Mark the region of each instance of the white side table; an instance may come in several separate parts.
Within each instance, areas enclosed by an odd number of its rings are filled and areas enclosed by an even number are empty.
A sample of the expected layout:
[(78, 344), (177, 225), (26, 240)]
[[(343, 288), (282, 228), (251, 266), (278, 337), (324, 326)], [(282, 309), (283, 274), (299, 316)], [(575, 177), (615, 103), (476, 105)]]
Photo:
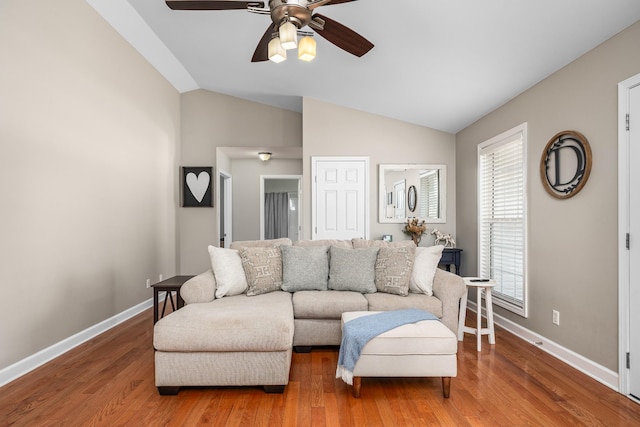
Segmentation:
[[(461, 299), (458, 332), (458, 340), (462, 341), (465, 332), (477, 335), (477, 351), (481, 351), (481, 335), (488, 335), (489, 344), (495, 344), (495, 337), (493, 317), (492, 298), (491, 289), (495, 286), (496, 282), (492, 280), (485, 282), (473, 282), (474, 277), (465, 277), (463, 279), (467, 288), (467, 292), (465, 292)], [(477, 324), (476, 328), (468, 327), (465, 325), (468, 295), (468, 289), (475, 288), (477, 292)], [(484, 290), (487, 322), (487, 328), (482, 328), (482, 290)]]

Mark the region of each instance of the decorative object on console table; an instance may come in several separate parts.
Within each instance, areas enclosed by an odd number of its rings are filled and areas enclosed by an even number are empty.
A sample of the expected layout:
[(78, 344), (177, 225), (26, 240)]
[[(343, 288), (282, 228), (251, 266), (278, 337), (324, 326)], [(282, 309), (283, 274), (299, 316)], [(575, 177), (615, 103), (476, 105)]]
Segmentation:
[[(167, 301), (169, 299), (173, 311), (182, 308), (184, 305), (184, 301), (180, 295), (180, 289), (185, 282), (193, 277), (192, 275), (185, 275), (183, 276), (176, 276), (162, 281), (152, 285), (154, 292), (153, 300), (154, 318), (154, 325), (160, 318), (164, 317)], [(159, 317), (159, 293), (164, 291), (166, 294), (161, 314)], [(173, 292), (176, 292), (176, 300), (174, 305)]]
[(212, 186), (212, 167), (182, 167), (181, 183), (182, 207), (213, 207)]
[(403, 232), (410, 235), (417, 247), (421, 240), (422, 235), (426, 233), (427, 229), (426, 225), (424, 220), (421, 221), (417, 218), (409, 218), (403, 229)]
[(440, 260), (439, 264), (445, 266), (447, 271), (451, 271), (450, 268), (452, 264), (455, 266), (457, 275), (461, 275), (461, 255), (462, 249), (454, 248), (445, 248), (442, 253), (442, 256)]
[(454, 248), (455, 246), (455, 241), (450, 233), (443, 233), (436, 229), (434, 229), (430, 234), (434, 235), (435, 236), (435, 240), (434, 245), (438, 245), (441, 244), (446, 248)]

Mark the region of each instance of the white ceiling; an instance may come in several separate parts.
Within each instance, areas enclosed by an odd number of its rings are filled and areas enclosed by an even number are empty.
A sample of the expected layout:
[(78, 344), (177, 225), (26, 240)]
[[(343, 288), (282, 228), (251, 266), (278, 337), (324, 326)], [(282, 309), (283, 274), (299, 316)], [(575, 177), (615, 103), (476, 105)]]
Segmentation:
[(219, 11), (171, 11), (162, 0), (86, 0), (181, 92), (200, 88), (301, 112), (303, 96), (453, 133), (459, 131), (640, 19), (640, 0), (362, 0), (341, 4), (320, 6), (316, 11), (346, 25), (372, 42), (376, 46), (361, 59), (350, 55), (316, 35), (318, 58), (307, 64), (292, 56), (279, 65), (271, 62), (251, 63), (251, 58), (257, 44), (270, 22), (269, 16), (249, 13), (243, 10)]

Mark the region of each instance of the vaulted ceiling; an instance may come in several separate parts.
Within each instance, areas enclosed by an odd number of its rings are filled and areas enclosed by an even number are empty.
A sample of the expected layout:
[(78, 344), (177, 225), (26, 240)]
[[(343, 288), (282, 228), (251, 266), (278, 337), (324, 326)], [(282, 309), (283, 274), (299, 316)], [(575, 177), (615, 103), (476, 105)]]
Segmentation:
[(250, 13), (244, 10), (210, 11), (173, 11), (161, 0), (86, 0), (181, 92), (201, 88), (300, 112), (304, 96), (453, 133), (459, 131), (640, 19), (640, 0), (361, 0), (319, 7), (316, 11), (346, 25), (372, 42), (376, 46), (362, 58), (355, 57), (316, 36), (318, 56), (310, 63), (299, 61), (294, 55), (280, 64), (269, 62), (251, 63), (251, 57), (270, 20), (269, 16)]

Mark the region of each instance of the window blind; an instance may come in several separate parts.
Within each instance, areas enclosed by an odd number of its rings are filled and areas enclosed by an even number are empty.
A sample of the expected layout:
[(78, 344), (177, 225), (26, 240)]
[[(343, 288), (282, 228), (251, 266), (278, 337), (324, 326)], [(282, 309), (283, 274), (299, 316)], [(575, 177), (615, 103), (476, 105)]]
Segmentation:
[(420, 205), (420, 218), (439, 218), (439, 199), (440, 201), (439, 192), (438, 179), (439, 171), (435, 170), (420, 176), (420, 193), (419, 197)]
[(493, 293), (497, 303), (522, 314), (526, 315), (525, 262), (526, 199), (525, 186), (525, 140), (524, 131), (520, 130), (497, 140), (491, 140), (481, 146), (479, 152), (479, 273), (481, 277), (494, 279), (496, 283)]

